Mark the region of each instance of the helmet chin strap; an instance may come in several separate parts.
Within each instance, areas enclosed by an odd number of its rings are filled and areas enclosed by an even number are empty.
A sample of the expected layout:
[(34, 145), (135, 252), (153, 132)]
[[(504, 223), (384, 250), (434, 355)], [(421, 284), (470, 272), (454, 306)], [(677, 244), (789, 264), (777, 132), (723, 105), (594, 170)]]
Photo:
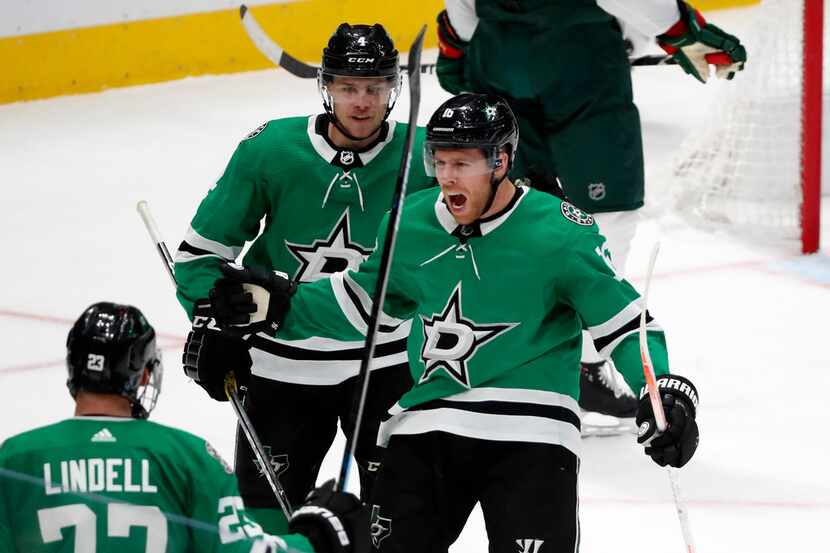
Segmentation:
[(478, 218), (479, 221), (490, 208), (491, 208), (496, 196), (498, 189), (500, 185), (507, 177), (508, 170), (506, 170), (503, 176), (497, 180), (495, 175), (496, 171), (499, 167), (497, 167), (491, 172), (490, 179), (491, 191), (488, 199)]
[(349, 139), (354, 141), (358, 141), (365, 140), (369, 138), (380, 130), (385, 122), (386, 118), (384, 118), (380, 125), (377, 127), (366, 136), (364, 137), (359, 137), (355, 136), (348, 131), (346, 129), (337, 118), (332, 109), (331, 113), (329, 113), (329, 119), (340, 132)]

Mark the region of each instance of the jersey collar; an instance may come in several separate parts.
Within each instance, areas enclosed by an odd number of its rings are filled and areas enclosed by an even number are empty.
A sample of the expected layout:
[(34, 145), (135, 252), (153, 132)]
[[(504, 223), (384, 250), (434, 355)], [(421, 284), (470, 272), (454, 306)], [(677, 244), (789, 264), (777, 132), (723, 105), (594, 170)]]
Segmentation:
[(316, 152), (328, 163), (341, 168), (345, 171), (358, 167), (362, 167), (370, 163), (394, 137), (395, 121), (384, 121), (379, 134), (375, 141), (365, 148), (359, 151), (341, 148), (333, 144), (328, 137), (328, 127), (329, 121), (326, 114), (309, 116), (307, 132), (312, 145)]
[(528, 190), (527, 186), (519, 186), (510, 201), (502, 210), (487, 217), (476, 221), (470, 225), (459, 225), (453, 217), (444, 200), (443, 193), (439, 192), (434, 208), (437, 219), (442, 228), (449, 234), (453, 235), (466, 242), (465, 237), (485, 236), (503, 224), (517, 208), (527, 194)]

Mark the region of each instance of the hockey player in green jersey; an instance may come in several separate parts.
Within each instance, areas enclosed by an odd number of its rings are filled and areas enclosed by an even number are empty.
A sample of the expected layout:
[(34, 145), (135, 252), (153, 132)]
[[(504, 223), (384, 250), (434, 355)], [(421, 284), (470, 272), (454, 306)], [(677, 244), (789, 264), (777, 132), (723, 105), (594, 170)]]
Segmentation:
[[(529, 178), (532, 187), (557, 192), (560, 183), (570, 203), (593, 215), (607, 239), (608, 250), (619, 270), (625, 275), (626, 259), (644, 201), (644, 163), (639, 114), (633, 98), (630, 66), (618, 20), (656, 40), (692, 77), (706, 82), (712, 64), (718, 76), (731, 79), (743, 67), (748, 55), (738, 39), (706, 21), (699, 12), (681, 0), (445, 0), (446, 9), (438, 15), (439, 54), (436, 72), (442, 87), (453, 94), (463, 91), (497, 94), (506, 100), (516, 115), (523, 140), (511, 176)], [(633, 416), (638, 402), (615, 370), (584, 340), (580, 406), (587, 411), (627, 418)], [(619, 422), (591, 415), (589, 430), (611, 429)]]
[(154, 406), (161, 388), (162, 366), (153, 329), (136, 307), (102, 302), (86, 309), (69, 332), (67, 343), (68, 388), (76, 403), (75, 417), (9, 438), (0, 447), (0, 550), (4, 553), (192, 553), (273, 553), (291, 551), (299, 553), (357, 553), (368, 550), (368, 514), (355, 496), (332, 491), (329, 485), (317, 489), (291, 519), (292, 534), (277, 536), (265, 534), (257, 523), (247, 516), (232, 471), (210, 444), (189, 433), (145, 420)]
[[(310, 283), (346, 268), (355, 269), (373, 251), (378, 223), (391, 204), (407, 125), (387, 119), (402, 86), (397, 51), (382, 25), (352, 25), (340, 24), (324, 51), (318, 83), (325, 110), (324, 114), (273, 120), (257, 129), (240, 143), (221, 178), (202, 202), (177, 253), (175, 268), (179, 300), (192, 317), (196, 300), (206, 298), (223, 262), (237, 259), (246, 241), (254, 240), (242, 263), (249, 266), (286, 271), (296, 283)], [(195, 328), (186, 347), (185, 370), (217, 400), (226, 401), (223, 381), (209, 378), (218, 369), (233, 368), (241, 385), (247, 387), (246, 408), (292, 505), (298, 503), (314, 485), (321, 463), (336, 434), (338, 419), (346, 433), (351, 433), (353, 391), (359, 366), (361, 343), (350, 338), (294, 339), (256, 342), (251, 350), (241, 341), (224, 339), (219, 333)], [(380, 418), (411, 384), (406, 358), (407, 324), (383, 339), (377, 351), (366, 424), (376, 429)], [(237, 441), (236, 470), (245, 503), (269, 532), (284, 531), (286, 522), (244, 438)], [(380, 463), (382, 449), (375, 446), (371, 430), (358, 443), (357, 459), (364, 498)], [(409, 181), (412, 192), (433, 185), (418, 161)], [(416, 147), (420, 153), (423, 129), (416, 131)]]
[[(441, 189), (424, 191), (408, 198), (403, 208), (381, 321), (381, 335), (410, 317), (419, 319), (423, 331), (409, 342), (409, 361), (415, 386), (398, 401), (379, 430), (378, 440), (388, 447), (372, 499), (372, 541), (379, 552), (446, 552), (461, 531), (475, 503), (481, 502), (492, 551), (536, 550), (575, 551), (578, 542), (577, 483), (580, 444), (579, 361), (583, 328), (588, 328), (598, 351), (614, 360), (633, 389), (639, 390), (644, 383), (637, 332), (641, 311), (639, 294), (615, 269), (605, 253), (606, 243), (590, 215), (552, 195), (515, 185), (506, 177), (518, 145), (517, 123), (509, 107), (500, 97), (464, 93), (440, 105), (428, 124), (424, 155), (427, 171), (436, 175)], [(348, 270), (286, 293), (279, 276), (228, 265), (212, 293), (217, 300), (213, 313), (219, 325), (241, 333), (278, 325), (274, 340), (301, 336), (350, 335), (358, 341), (365, 332), (381, 256), (377, 250), (356, 270)], [(669, 375), (664, 333), (649, 314), (647, 338), (669, 422), (666, 432), (656, 436), (648, 395), (641, 397), (636, 415), (646, 453), (661, 465), (683, 466), (697, 449), (696, 390), (686, 377)], [(256, 300), (240, 286), (243, 282), (261, 287)], [(250, 316), (258, 308), (268, 316)]]

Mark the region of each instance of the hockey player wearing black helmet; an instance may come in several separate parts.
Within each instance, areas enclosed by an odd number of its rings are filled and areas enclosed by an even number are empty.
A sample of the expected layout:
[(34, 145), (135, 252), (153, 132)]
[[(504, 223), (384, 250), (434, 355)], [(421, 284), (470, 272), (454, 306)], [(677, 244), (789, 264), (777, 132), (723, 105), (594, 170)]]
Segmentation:
[(121, 414), (138, 418), (147, 418), (154, 407), (161, 387), (163, 368), (155, 339), (155, 332), (138, 309), (132, 306), (103, 302), (99, 302), (87, 308), (73, 326), (67, 337), (67, 363), (68, 373), (67, 386), (76, 403), (76, 414), (81, 415), (96, 411), (101, 401), (111, 402)]
[(518, 127), (515, 117), (505, 101), (494, 95), (462, 94), (447, 101), (433, 114), (427, 126), (427, 135), (424, 147), (424, 160), (426, 174), (437, 177), (442, 190), (445, 203), (457, 221), (468, 227), (492, 212), (497, 212), (509, 202), (515, 193), (515, 188), (507, 175), (516, 153), (518, 142)]
[[(589, 328), (596, 347), (617, 364), (631, 388), (639, 390), (644, 385), (637, 326), (644, 312), (639, 294), (602, 254), (605, 240), (591, 216), (559, 197), (514, 184), (505, 176), (518, 143), (512, 114), (498, 97), (465, 93), (442, 104), (429, 122), (425, 147), (426, 170), (437, 176), (441, 190), (424, 190), (405, 199), (387, 276), (387, 292), (380, 316), (379, 339), (411, 319), (420, 324), (409, 336), (409, 365), (414, 384), (391, 409), (378, 431), (378, 442), (388, 446), (371, 500), (371, 539), (377, 553), (448, 552), (475, 505), (480, 504), (492, 552), (577, 551), (579, 542), (578, 485), (580, 447), (579, 368), (583, 327)], [(382, 277), (380, 254), (377, 250), (356, 269), (333, 274), (325, 281), (300, 284), (293, 293), (265, 283), (269, 317), (276, 313), (271, 340), (349, 334), (357, 341), (366, 333), (371, 294)], [(646, 338), (661, 390), (661, 400), (670, 422), (666, 432), (656, 435), (650, 400), (645, 392), (638, 404), (639, 441), (656, 464), (682, 467), (693, 457), (698, 441), (696, 389), (687, 378), (670, 374), (665, 338), (658, 323), (647, 313)], [(214, 297), (236, 299), (234, 286), (259, 282), (245, 271), (228, 268), (228, 280), (215, 283)], [(248, 314), (265, 307), (261, 298), (236, 303), (234, 320), (245, 331), (254, 331)], [(386, 239), (388, 216), (380, 226), (378, 241)]]
[(318, 86), (331, 127), (330, 136), (334, 142), (357, 148), (371, 142), (377, 135), (392, 109), (400, 92), (401, 78), (397, 51), (382, 25), (351, 25), (343, 22), (332, 36), (323, 52), (322, 65), (318, 72)]
[[(378, 224), (391, 205), (408, 125), (388, 118), (402, 85), (396, 48), (383, 26), (340, 23), (323, 50), (318, 83), (323, 102), (320, 113), (268, 121), (241, 141), (221, 178), (203, 200), (174, 259), (178, 297), (191, 318), (211, 303), (208, 297), (224, 261), (235, 261), (247, 240), (253, 243), (240, 262), (247, 268), (261, 270), (267, 280), (275, 269), (288, 273), (293, 283), (313, 282), (345, 269), (355, 269), (374, 249)], [(339, 426), (350, 435), (356, 413), (351, 404), (360, 364), (360, 345), (350, 336), (326, 339), (268, 341), (255, 338), (244, 342), (200, 326), (189, 335), (184, 358), (185, 371), (214, 399), (225, 402), (224, 372), (233, 368), (240, 386), (247, 389), (245, 400), (248, 413), (291, 503), (297, 506), (313, 486)], [(373, 365), (368, 401), (355, 455), (365, 500), (382, 460), (383, 449), (375, 444), (376, 429), (389, 407), (412, 385), (405, 358), (408, 324), (378, 347)], [(265, 485), (246, 440), (239, 439), (235, 461), (243, 499), (267, 532), (284, 532), (287, 523), (270, 489)], [(416, 131), (407, 191), (413, 193), (434, 185), (421, 162), (424, 128)], [(267, 221), (260, 235), (260, 221)], [(229, 306), (213, 305), (221, 311)]]
[[(257, 551), (264, 553), (359, 553), (368, 551), (368, 514), (354, 495), (333, 491), (329, 485), (316, 489), (290, 519), (290, 535), (269, 536), (248, 516), (229, 467), (210, 444), (189, 433), (145, 420), (155, 405), (161, 386), (162, 366), (153, 328), (137, 307), (101, 301), (84, 310), (67, 336), (67, 385), (75, 403), (75, 417), (14, 436), (0, 444), (0, 552), (43, 553), (68, 550), (96, 551), (139, 551), (239, 553)], [(141, 532), (129, 532), (132, 526), (145, 528)]]

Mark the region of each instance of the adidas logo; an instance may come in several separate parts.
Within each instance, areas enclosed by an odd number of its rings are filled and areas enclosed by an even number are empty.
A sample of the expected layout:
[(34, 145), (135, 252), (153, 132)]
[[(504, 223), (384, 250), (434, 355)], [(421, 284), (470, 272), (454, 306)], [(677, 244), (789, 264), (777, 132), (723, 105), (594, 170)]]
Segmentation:
[(93, 442), (116, 442), (117, 440), (107, 428), (103, 428), (93, 435), (90, 441)]

